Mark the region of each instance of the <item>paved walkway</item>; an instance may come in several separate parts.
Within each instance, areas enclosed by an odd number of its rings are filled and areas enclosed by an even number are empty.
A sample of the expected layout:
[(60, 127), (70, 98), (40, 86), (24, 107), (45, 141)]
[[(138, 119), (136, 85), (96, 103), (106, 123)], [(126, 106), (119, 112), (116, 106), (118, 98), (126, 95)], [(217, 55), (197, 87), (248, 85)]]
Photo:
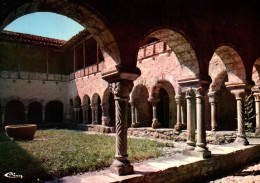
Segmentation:
[[(58, 180), (48, 182), (54, 183), (58, 183), (62, 182), (69, 183), (82, 183), (84, 182), (95, 183), (124, 182), (128, 182), (127, 180), (133, 179), (135, 176), (135, 181), (142, 178), (145, 174), (153, 172), (159, 172), (166, 169), (170, 167), (179, 167), (184, 165), (192, 164), (195, 162), (201, 161), (201, 159), (197, 157), (191, 157), (183, 155), (180, 151), (186, 143), (180, 142), (175, 142), (175, 147), (173, 151), (168, 153), (165, 157), (155, 159), (151, 159), (138, 163), (134, 163), (135, 174), (124, 176), (118, 176), (113, 174), (107, 169), (97, 172), (89, 172), (81, 175), (71, 176), (64, 177)], [(214, 183), (237, 182), (241, 183), (244, 182), (260, 183), (260, 164), (258, 164), (247, 168), (242, 171), (237, 172), (233, 175), (228, 176), (223, 178), (209, 181), (207, 182)], [(207, 144), (212, 154), (226, 154), (241, 149), (241, 147), (235, 144), (215, 145)], [(260, 144), (260, 139), (250, 139), (250, 144)]]

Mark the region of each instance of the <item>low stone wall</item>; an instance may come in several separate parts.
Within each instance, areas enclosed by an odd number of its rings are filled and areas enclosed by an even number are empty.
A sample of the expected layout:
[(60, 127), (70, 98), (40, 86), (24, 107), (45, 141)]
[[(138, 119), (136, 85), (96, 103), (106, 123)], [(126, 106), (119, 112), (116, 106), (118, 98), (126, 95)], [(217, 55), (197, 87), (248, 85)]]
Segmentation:
[(109, 127), (101, 125), (87, 125), (88, 127), (88, 131), (92, 131), (104, 133), (115, 133), (115, 128), (113, 127)]
[[(187, 135), (187, 134), (186, 130), (179, 132), (174, 129), (162, 129), (144, 128), (128, 128), (128, 135), (131, 136), (142, 137), (158, 139), (170, 140), (179, 141), (186, 141)], [(234, 142), (234, 141), (236, 137), (236, 132), (234, 131), (217, 131), (215, 132), (209, 131), (206, 132), (207, 136), (207, 143), (214, 144), (225, 144), (229, 143)]]

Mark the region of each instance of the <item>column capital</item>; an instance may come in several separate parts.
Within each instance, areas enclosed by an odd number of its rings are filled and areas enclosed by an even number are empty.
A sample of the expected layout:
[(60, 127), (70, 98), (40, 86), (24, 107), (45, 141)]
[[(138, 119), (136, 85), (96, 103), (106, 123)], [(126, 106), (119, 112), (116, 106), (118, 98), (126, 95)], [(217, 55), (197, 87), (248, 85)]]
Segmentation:
[(154, 97), (150, 97), (147, 99), (153, 106), (156, 105), (160, 100), (160, 98)]
[(255, 92), (257, 93), (253, 93), (255, 100), (255, 102), (260, 102), (260, 92)]
[(209, 101), (209, 103), (218, 103), (219, 101), (219, 96), (220, 98), (219, 93), (218, 91), (212, 91), (208, 93)]
[(130, 98), (129, 102), (131, 106), (135, 106), (138, 105), (139, 102), (137, 100), (131, 99)]
[(127, 100), (129, 99), (129, 95), (134, 85), (132, 80), (127, 80), (119, 79), (121, 80), (114, 81), (109, 83), (109, 88), (111, 92), (115, 95), (115, 100), (117, 97), (117, 99), (121, 98), (119, 99), (127, 99)]
[(244, 95), (245, 90), (243, 89), (237, 89), (235, 90), (231, 90), (231, 92), (234, 96), (235, 94), (236, 100), (242, 100)]

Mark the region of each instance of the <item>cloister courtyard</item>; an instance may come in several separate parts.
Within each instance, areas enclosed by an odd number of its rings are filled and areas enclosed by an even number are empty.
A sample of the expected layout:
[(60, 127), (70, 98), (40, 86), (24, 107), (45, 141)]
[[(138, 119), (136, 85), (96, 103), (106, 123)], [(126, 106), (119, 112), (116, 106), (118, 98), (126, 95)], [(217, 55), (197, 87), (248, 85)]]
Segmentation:
[[(190, 178), (203, 177), (207, 174), (212, 176), (215, 172), (232, 171), (237, 167), (258, 161), (260, 152), (258, 143), (249, 144), (254, 138), (258, 138), (260, 131), (260, 46), (259, 42), (260, 16), (256, 0), (242, 1), (233, 0), (225, 2), (215, 0), (209, 1), (166, 0), (158, 2), (153, 0), (129, 1), (112, 0), (107, 2), (84, 0), (73, 1), (69, 0), (50, 1), (36, 0), (1, 0), (0, 5), (0, 117), (1, 131), (5, 126), (20, 124), (37, 124), (38, 129), (69, 129), (89, 133), (107, 134), (103, 138), (115, 136), (113, 147), (115, 155), (101, 167), (109, 167), (108, 173), (118, 177), (113, 180), (107, 178), (107, 182), (119, 181), (140, 182), (180, 182), (190, 181)], [(81, 24), (85, 29), (67, 41), (11, 31), (3, 30), (9, 23), (22, 16), (33, 12), (51, 12), (67, 16)], [(149, 143), (159, 143), (147, 149), (153, 149), (145, 159), (164, 156), (165, 152), (160, 148), (169, 142), (175, 143), (171, 149), (177, 148), (177, 143), (182, 144), (178, 155), (173, 154), (166, 167), (133, 164), (133, 150), (128, 141), (131, 137), (150, 139)], [(89, 164), (74, 163), (76, 168), (79, 164), (82, 169), (72, 173), (87, 172)], [(95, 175), (90, 174), (92, 178), (86, 180), (94, 182)], [(184, 156), (185, 161), (178, 160), (178, 156)], [(85, 151), (81, 149), (76, 152), (83, 155)], [(189, 178), (183, 178), (183, 174), (190, 174)], [(222, 149), (225, 155), (220, 156)], [(12, 141), (8, 138), (4, 143)], [(21, 146), (24, 142), (17, 142)], [(24, 143), (33, 143), (38, 140)], [(139, 149), (137, 154), (143, 151)], [(0, 147), (4, 144), (0, 142)]]

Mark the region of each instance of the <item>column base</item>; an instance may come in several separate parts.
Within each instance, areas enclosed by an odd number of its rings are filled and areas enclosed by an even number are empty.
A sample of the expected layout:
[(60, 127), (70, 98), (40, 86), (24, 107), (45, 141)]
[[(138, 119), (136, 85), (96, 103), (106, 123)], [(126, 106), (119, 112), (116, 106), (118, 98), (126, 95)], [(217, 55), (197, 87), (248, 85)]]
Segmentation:
[(133, 167), (128, 160), (121, 161), (115, 160), (114, 161), (110, 167), (110, 170), (111, 172), (120, 176), (123, 175), (132, 174), (134, 172)]
[(211, 131), (219, 131), (220, 130), (219, 126), (212, 126), (211, 129), (212, 127)]
[(194, 150), (196, 146), (195, 147), (195, 142), (189, 141), (188, 140), (185, 148), (185, 151), (193, 151)]
[(106, 116), (102, 116), (102, 125), (105, 126), (110, 126), (110, 117)]
[(152, 122), (152, 128), (159, 128), (160, 126), (160, 122), (159, 124), (158, 119), (153, 119)]
[(185, 155), (197, 157), (203, 158), (204, 159), (212, 157), (211, 156), (211, 151), (208, 151), (208, 150), (204, 152), (200, 152), (193, 150), (195, 151), (184, 150), (183, 153)]
[(174, 126), (175, 130), (180, 131), (186, 128), (184, 126), (183, 124), (177, 124)]
[(249, 143), (247, 139), (245, 138), (247, 137), (243, 137), (239, 136), (235, 139), (235, 143), (243, 145), (249, 145)]
[(131, 127), (136, 128), (136, 127), (140, 127), (140, 123), (138, 122), (134, 123), (133, 124), (132, 122)]

